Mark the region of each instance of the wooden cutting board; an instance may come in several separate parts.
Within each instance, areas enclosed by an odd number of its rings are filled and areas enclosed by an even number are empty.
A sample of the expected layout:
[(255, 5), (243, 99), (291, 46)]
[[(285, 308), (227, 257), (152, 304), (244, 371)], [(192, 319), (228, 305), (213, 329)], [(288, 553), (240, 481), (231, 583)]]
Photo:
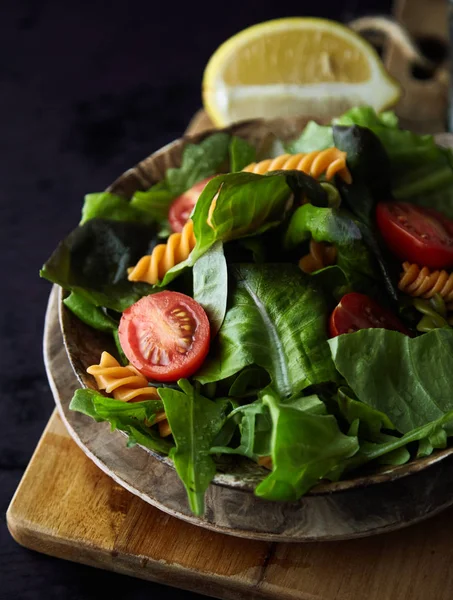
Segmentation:
[[(96, 467), (70, 437), (55, 410), (6, 513), (8, 528), (17, 542), (31, 549), (57, 557), (225, 599), (332, 600), (421, 600), (450, 600), (453, 596), (453, 543), (453, 508), (429, 520), (404, 530), (375, 537), (343, 542), (300, 544), (273, 544), (236, 538), (208, 531), (170, 517), (128, 492)], [(211, 127), (209, 120), (201, 110), (188, 127), (191, 133)], [(396, 2), (401, 17), (405, 2)], [(389, 60), (397, 60), (390, 51)]]

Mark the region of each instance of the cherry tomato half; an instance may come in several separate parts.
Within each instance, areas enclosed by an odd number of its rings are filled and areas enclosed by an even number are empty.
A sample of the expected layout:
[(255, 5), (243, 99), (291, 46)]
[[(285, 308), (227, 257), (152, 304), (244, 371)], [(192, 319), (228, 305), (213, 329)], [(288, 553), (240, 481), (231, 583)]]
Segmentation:
[(170, 291), (165, 291), (144, 297), (123, 312), (119, 327), (119, 337), (122, 349), (131, 364), (147, 377), (162, 382), (173, 381), (192, 375), (200, 368), (209, 350), (210, 336), (210, 325), (204, 309), (193, 299), (181, 293)]
[(197, 183), (188, 190), (174, 200), (170, 206), (168, 216), (169, 222), (173, 232), (181, 232), (191, 213), (199, 197), (207, 184), (214, 176), (211, 176)]
[(329, 323), (329, 329), (331, 338), (342, 334), (355, 332), (361, 329), (376, 328), (381, 328), (393, 330), (409, 335), (409, 332), (396, 316), (386, 309), (382, 307), (370, 297), (366, 295), (353, 292), (343, 296), (341, 300), (332, 313)]
[(434, 269), (440, 269), (453, 267), (453, 221), (449, 219), (434, 209), (425, 208), (402, 202), (382, 202), (377, 205), (376, 212), (377, 225), (385, 241), (392, 252), (402, 260), (406, 260)]

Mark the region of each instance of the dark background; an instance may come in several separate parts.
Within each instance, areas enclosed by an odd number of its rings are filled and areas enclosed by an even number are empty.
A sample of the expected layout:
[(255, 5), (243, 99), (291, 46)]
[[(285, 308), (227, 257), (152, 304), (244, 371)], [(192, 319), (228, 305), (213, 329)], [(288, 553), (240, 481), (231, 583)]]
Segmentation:
[(358, 15), (390, 12), (391, 0), (312, 1), (260, 2), (253, 0), (213, 2), (152, 1), (143, 2), (88, 0), (0, 0), (0, 268), (1, 278), (0, 345), (1, 368), (0, 403), (0, 599), (88, 599), (101, 597), (145, 599), (153, 596), (194, 599), (200, 596), (44, 556), (18, 546), (9, 535), (5, 523), (5, 512), (54, 406), (44, 369), (41, 350), (43, 321), (50, 284), (38, 277), (39, 268), (63, 236), (78, 223), (83, 194), (102, 190), (127, 168), (182, 133), (201, 102), (200, 93), (203, 68), (215, 48), (229, 36), (254, 23), (278, 17), (316, 15), (347, 21)]

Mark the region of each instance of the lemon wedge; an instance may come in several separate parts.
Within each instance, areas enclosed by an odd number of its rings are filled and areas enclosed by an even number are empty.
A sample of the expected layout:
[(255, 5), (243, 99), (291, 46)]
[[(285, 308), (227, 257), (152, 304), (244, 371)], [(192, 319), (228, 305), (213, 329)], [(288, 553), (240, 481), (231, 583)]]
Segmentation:
[(400, 97), (400, 86), (388, 74), (374, 48), (360, 36), (348, 28), (334, 21), (317, 18), (285, 18), (266, 22), (247, 28), (229, 39), (218, 48), (207, 63), (203, 78), (203, 103), (207, 113), (216, 126), (225, 126), (231, 123), (256, 117), (273, 118), (306, 115), (319, 118), (337, 115), (354, 106), (368, 105), (379, 111), (395, 103)]

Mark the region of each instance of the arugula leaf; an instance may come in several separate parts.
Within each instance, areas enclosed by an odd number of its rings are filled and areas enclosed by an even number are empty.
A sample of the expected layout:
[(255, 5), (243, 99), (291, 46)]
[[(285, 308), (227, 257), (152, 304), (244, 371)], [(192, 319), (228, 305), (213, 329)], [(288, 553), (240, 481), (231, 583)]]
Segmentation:
[(309, 276), (304, 275), (294, 264), (274, 264), (254, 265), (235, 265), (231, 270), (237, 285), (230, 295), (230, 305), (214, 346), (212, 355), (197, 374), (195, 378), (202, 383), (222, 380), (253, 364), (263, 367), (270, 375), (274, 386), (282, 397), (289, 396), (312, 384), (336, 380), (337, 376), (326, 343), (326, 326), (327, 312), (324, 300)]
[(206, 312), (211, 326), (211, 338), (215, 337), (223, 322), (226, 310), (228, 290), (228, 281), (227, 266), (223, 251), (223, 246), (221, 242), (216, 242), (195, 264), (193, 270), (193, 297), (203, 308)]
[(334, 416), (315, 413), (304, 409), (303, 405), (298, 404), (287, 405), (279, 402), (276, 392), (268, 390), (262, 394), (263, 403), (269, 407), (273, 425), (271, 448), (273, 471), (257, 487), (255, 491), (256, 496), (269, 500), (286, 501), (295, 501), (345, 460), (358, 452), (359, 444), (356, 435), (346, 435), (341, 432)]
[(159, 388), (158, 393), (163, 402), (166, 414), (176, 445), (169, 453), (174, 462), (176, 470), (186, 489), (191, 509), (194, 514), (201, 516), (204, 512), (204, 495), (216, 471), (215, 464), (209, 453), (212, 443), (225, 421), (229, 401), (214, 402), (204, 397), (195, 390), (187, 380), (179, 380), (178, 384), (182, 391), (178, 391), (168, 388)]
[(111, 425), (112, 431), (118, 429), (126, 432), (129, 436), (128, 446), (139, 443), (157, 452), (168, 454), (172, 446), (171, 442), (163, 438), (146, 424), (154, 421), (156, 412), (161, 411), (163, 407), (162, 402), (158, 400), (151, 400), (140, 402), (128, 403), (107, 397), (94, 390), (88, 389), (77, 389), (72, 399), (69, 408), (74, 411), (80, 412), (98, 421), (108, 421)]
[[(232, 454), (245, 456), (256, 462), (259, 456), (264, 456), (269, 454), (269, 443), (271, 432), (271, 424), (267, 407), (259, 400), (250, 404), (238, 407), (229, 415), (225, 425), (227, 429), (231, 422), (234, 426), (239, 425), (240, 435), (240, 442), (237, 447), (233, 447), (225, 445), (220, 446), (216, 439), (217, 444), (213, 445), (210, 450), (210, 454)], [(231, 439), (226, 443), (230, 443)], [(229, 429), (231, 433), (231, 427)]]
[(139, 210), (130, 203), (126, 198), (107, 192), (95, 193), (87, 194), (85, 197), (80, 224), (82, 225), (91, 219), (98, 218), (120, 221), (142, 222), (144, 223), (153, 221), (153, 218), (147, 218), (147, 213)]
[(152, 286), (142, 283), (132, 283), (127, 280), (127, 268), (136, 263), (139, 258), (148, 253), (155, 234), (154, 228), (137, 223), (115, 221), (100, 219), (92, 219), (71, 232), (59, 245), (40, 271), (41, 276), (66, 289), (77, 293), (79, 297), (97, 306), (102, 306), (121, 312), (143, 296), (153, 292)]
[(267, 386), (270, 382), (268, 373), (261, 367), (253, 365), (245, 368), (234, 377), (234, 380), (229, 389), (228, 396), (235, 397), (243, 397), (253, 393), (257, 394), (257, 392)]
[(396, 428), (386, 414), (371, 407), (363, 402), (352, 398), (347, 388), (339, 387), (336, 398), (341, 415), (345, 418), (347, 422), (351, 425), (357, 420), (359, 420), (359, 431), (362, 438), (374, 441), (379, 435), (382, 429), (387, 429), (392, 430)]
[(342, 335), (329, 340), (330, 347), (335, 365), (350, 387), (360, 400), (373, 408), (386, 414), (400, 432), (405, 433), (434, 421), (453, 410), (450, 379), (453, 368), (453, 331), (449, 329), (436, 329), (417, 338), (411, 338), (398, 332), (381, 329), (366, 329), (350, 334)]
[(236, 136), (232, 136), (229, 148), (230, 160), (230, 172), (238, 172), (256, 160), (256, 149), (245, 140)]
[(426, 439), (428, 444), (443, 437), (442, 432), (448, 431), (452, 431), (453, 417), (453, 411), (449, 411), (437, 419), (431, 422), (411, 430), (399, 438), (389, 436), (388, 440), (382, 443), (375, 443), (367, 441), (362, 441), (360, 445), (360, 449), (357, 455), (345, 461), (343, 466), (345, 471), (349, 472), (373, 460), (379, 460), (382, 464), (386, 464), (386, 457), (397, 450), (406, 447), (408, 444), (419, 441), (426, 449)]

